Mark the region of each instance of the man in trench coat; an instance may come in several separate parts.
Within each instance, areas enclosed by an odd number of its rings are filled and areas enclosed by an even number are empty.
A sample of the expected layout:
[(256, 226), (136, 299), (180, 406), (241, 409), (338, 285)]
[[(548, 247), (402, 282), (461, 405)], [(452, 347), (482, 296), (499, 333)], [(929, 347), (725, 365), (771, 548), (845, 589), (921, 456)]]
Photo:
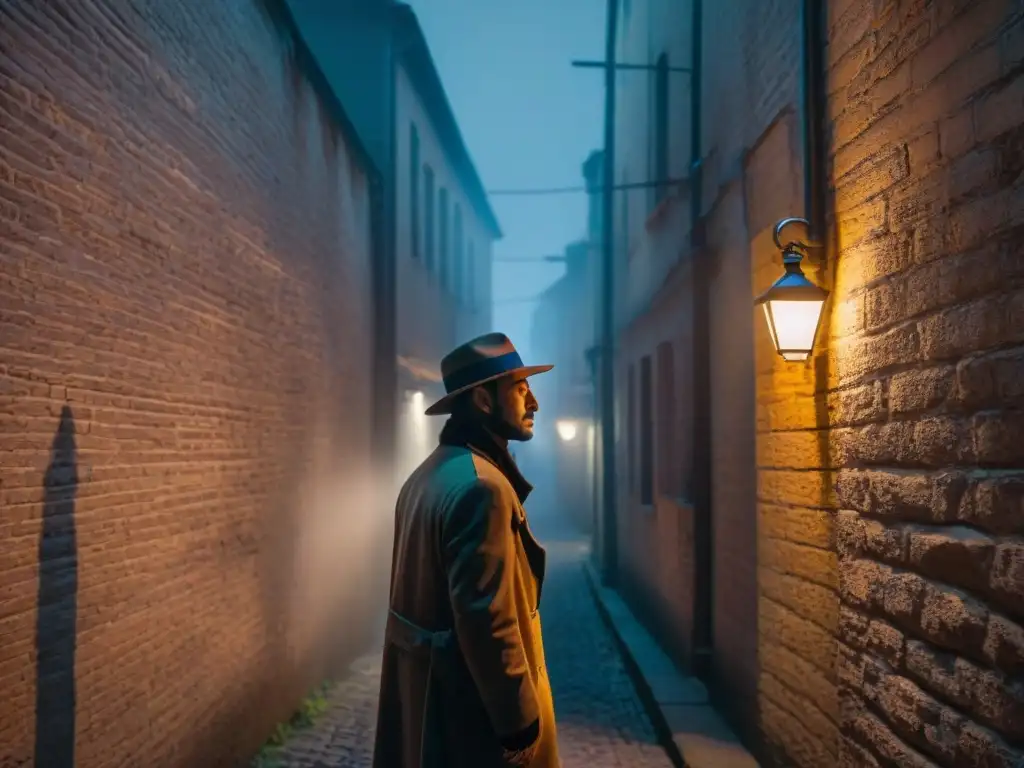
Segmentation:
[(531, 440), (537, 403), (526, 378), (554, 366), (526, 366), (507, 337), (496, 333), (478, 337), (448, 354), (440, 363), (447, 395), (426, 410), (427, 415), (450, 414), (436, 449), (404, 484), (396, 504), (390, 607), (386, 631), (373, 768), (560, 768), (553, 700), (546, 668), (538, 607), (544, 578), (545, 552), (528, 528), (523, 503), (531, 489), (508, 452), (508, 440)]

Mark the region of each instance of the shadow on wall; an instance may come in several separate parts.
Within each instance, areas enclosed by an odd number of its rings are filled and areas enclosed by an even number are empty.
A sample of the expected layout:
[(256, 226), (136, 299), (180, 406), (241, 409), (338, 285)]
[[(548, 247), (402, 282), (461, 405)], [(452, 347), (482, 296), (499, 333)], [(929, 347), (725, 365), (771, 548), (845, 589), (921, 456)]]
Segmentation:
[(75, 504), (78, 482), (74, 418), (70, 406), (64, 405), (52, 445), (51, 458), (44, 480), (44, 501), (39, 551), (39, 569), (36, 642), (37, 664), (35, 727), (35, 768), (72, 768), (74, 764), (76, 699), (75, 690), (76, 616), (77, 610), (78, 570), (75, 515)]

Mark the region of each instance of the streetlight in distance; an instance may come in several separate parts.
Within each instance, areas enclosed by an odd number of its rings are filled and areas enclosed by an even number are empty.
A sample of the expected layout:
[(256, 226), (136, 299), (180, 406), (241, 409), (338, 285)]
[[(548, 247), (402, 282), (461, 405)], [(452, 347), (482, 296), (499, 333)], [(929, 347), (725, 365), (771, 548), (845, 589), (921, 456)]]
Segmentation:
[(556, 423), (556, 428), (558, 435), (563, 442), (570, 442), (574, 440), (577, 434), (577, 425), (575, 421), (569, 420), (558, 420)]

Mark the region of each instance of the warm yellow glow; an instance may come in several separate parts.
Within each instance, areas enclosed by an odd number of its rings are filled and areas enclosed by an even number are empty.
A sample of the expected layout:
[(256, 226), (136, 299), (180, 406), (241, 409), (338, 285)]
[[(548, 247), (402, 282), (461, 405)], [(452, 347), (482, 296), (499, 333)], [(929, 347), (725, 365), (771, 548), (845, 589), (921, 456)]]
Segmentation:
[(787, 361), (797, 361), (806, 360), (812, 348), (820, 314), (824, 303), (822, 300), (771, 300), (763, 304), (766, 317), (775, 347)]
[(577, 431), (577, 426), (574, 421), (564, 420), (560, 420), (556, 422), (556, 429), (561, 440), (568, 442), (572, 441), (576, 437)]
[(405, 404), (400, 415), (399, 426), (401, 433), (398, 460), (398, 473), (404, 477), (423, 461), (431, 451), (433, 438), (430, 419), (425, 413), (425, 394), (420, 391), (407, 391)]

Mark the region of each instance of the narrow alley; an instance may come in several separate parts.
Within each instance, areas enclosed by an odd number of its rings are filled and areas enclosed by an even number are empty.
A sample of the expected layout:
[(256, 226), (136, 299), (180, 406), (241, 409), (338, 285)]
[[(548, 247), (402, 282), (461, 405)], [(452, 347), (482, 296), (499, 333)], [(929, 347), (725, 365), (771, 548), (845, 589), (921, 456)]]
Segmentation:
[[(585, 538), (547, 509), (547, 514), (531, 515), (531, 525), (548, 548), (549, 566), (541, 609), (550, 676), (554, 690), (561, 754), (565, 768), (668, 768), (673, 764), (658, 742), (610, 631), (600, 616), (582, 570), (590, 548)], [(380, 668), (380, 652), (376, 649), (353, 662), (349, 675), (340, 681), (329, 697), (329, 708), (309, 730), (298, 733), (274, 759), (283, 768), (370, 768)]]
[[(491, 768), (496, 763), (558, 768), (551, 720), (568, 768), (1024, 768), (1024, 0), (0, 0), (0, 768), (440, 768)], [(379, 696), (383, 746), (371, 766)]]

